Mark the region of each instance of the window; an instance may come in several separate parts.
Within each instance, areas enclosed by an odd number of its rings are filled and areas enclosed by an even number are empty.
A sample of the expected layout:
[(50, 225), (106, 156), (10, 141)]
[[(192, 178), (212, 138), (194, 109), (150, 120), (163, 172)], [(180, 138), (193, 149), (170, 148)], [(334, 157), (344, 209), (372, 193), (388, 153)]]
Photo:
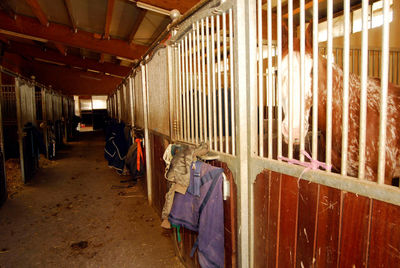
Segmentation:
[[(376, 28), (383, 25), (383, 0), (376, 2), (369, 6), (368, 13), (368, 29)], [(352, 19), (352, 33), (362, 32), (362, 8), (354, 10), (351, 17)], [(344, 15), (337, 17), (333, 19), (332, 27), (333, 31), (333, 37), (338, 37), (344, 35)], [(327, 41), (327, 20), (319, 24), (319, 42), (323, 42)], [(393, 9), (394, 8), (390, 7), (389, 16), (389, 22), (392, 22), (393, 18)], [(393, 0), (390, 0), (390, 5), (393, 6)]]

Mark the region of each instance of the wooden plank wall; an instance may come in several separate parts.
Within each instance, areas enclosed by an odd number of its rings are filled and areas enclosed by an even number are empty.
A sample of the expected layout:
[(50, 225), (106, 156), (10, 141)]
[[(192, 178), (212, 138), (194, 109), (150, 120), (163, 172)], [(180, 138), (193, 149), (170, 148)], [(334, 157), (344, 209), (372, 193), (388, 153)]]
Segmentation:
[[(224, 217), (225, 221), (224, 225), (225, 251), (225, 267), (237, 267), (237, 249), (236, 204), (237, 189), (231, 172), (225, 163), (218, 161), (211, 161), (211, 165), (223, 168), (225, 174), (230, 182), (230, 197), (224, 201)], [(165, 163), (163, 159), (163, 154), (170, 141), (167, 137), (153, 133), (150, 134), (150, 139), (152, 150), (152, 158), (153, 162), (152, 172), (153, 174), (152, 179), (153, 205), (160, 215), (165, 201), (165, 195), (167, 191), (167, 182), (164, 177)], [(200, 267), (197, 256), (197, 251), (193, 258), (190, 257), (190, 252), (197, 237), (196, 233), (181, 227), (180, 232), (182, 240), (181, 243), (174, 242), (177, 255), (178, 255), (186, 267)]]
[(255, 230), (254, 243), (254, 267), (397, 267), (400, 259), (400, 207), (351, 193), (320, 185), (266, 170), (257, 176), (254, 186), (254, 226)]

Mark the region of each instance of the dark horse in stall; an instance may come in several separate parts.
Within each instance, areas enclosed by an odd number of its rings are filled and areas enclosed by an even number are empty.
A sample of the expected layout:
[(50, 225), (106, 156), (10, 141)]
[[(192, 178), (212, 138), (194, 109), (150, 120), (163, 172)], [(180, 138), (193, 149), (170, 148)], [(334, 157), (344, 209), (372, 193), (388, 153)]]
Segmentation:
[[(365, 168), (365, 178), (372, 181), (377, 181), (379, 140), (380, 98), (380, 79), (374, 78), (368, 78), (367, 85), (367, 116)], [(398, 176), (400, 165), (400, 87), (389, 83), (388, 88), (386, 143), (385, 184), (392, 184), (392, 178)], [(349, 104), (347, 170), (349, 176), (357, 177), (358, 171), (359, 150), (360, 108), (361, 81), (358, 75), (350, 73), (349, 78)], [(343, 89), (343, 70), (337, 65), (332, 63), (332, 156), (332, 166), (339, 171), (341, 167), (342, 119)], [(306, 29), (305, 70), (305, 111), (303, 125), (306, 133), (309, 126), (308, 122), (312, 103), (313, 64), (312, 47), (312, 22)], [(324, 138), (326, 133), (327, 77), (327, 60), (319, 54), (318, 61), (318, 129)], [(288, 111), (288, 57), (287, 28), (283, 26), (282, 59), (282, 100), (284, 112)], [(294, 37), (293, 46), (293, 100), (300, 100), (300, 40)], [(293, 138), (297, 141), (300, 137), (300, 101), (293, 101)], [(288, 139), (288, 120), (286, 115), (281, 127), (284, 138)]]

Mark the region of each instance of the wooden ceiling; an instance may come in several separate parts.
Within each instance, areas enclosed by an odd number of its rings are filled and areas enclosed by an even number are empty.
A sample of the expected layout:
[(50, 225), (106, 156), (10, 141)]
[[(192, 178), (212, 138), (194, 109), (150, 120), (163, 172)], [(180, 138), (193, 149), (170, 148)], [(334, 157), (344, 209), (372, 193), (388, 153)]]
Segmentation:
[(59, 90), (66, 94), (90, 95), (95, 94), (108, 94), (128, 74), (134, 61), (140, 58), (150, 45), (171, 21), (169, 16), (139, 7), (142, 3), (166, 10), (178, 9), (182, 15), (200, 0), (143, 0), (139, 1), (127, 0), (0, 0), (0, 22), (1, 64), (26, 76), (35, 76), (39, 82)]

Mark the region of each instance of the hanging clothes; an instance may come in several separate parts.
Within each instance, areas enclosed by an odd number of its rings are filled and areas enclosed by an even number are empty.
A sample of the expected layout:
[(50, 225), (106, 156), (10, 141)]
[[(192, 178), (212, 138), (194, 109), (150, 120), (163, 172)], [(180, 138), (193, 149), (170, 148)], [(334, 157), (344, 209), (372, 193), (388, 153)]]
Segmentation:
[(198, 252), (199, 262), (202, 268), (215, 267), (224, 267), (224, 222), (223, 199), (222, 189), (223, 177), (223, 170), (200, 161), (193, 162), (190, 172), (190, 186), (185, 194), (176, 193), (170, 214), (168, 218), (171, 224), (178, 226), (182, 226), (193, 231), (198, 232), (198, 238), (192, 250), (191, 257), (197, 248)]
[(140, 139), (135, 139), (135, 143), (131, 145), (126, 156), (126, 160), (125, 162), (130, 174), (133, 181), (136, 182), (138, 177), (143, 176), (145, 171), (145, 165), (142, 146), (141, 145), (142, 140)]
[(110, 135), (106, 143), (104, 150), (104, 156), (108, 161), (108, 165), (113, 168), (116, 169), (119, 174), (122, 174), (125, 162), (125, 158), (128, 150), (128, 145), (124, 133), (124, 127), (125, 127), (124, 123), (119, 123), (111, 126)]
[(166, 178), (170, 183), (170, 187), (168, 191), (165, 196), (165, 203), (162, 212), (161, 219), (162, 217), (162, 222), (161, 226), (165, 228), (170, 228), (168, 217), (173, 203), (175, 192), (185, 194), (190, 180), (190, 169), (191, 163), (197, 159), (197, 156), (205, 155), (208, 151), (208, 146), (205, 142), (196, 147), (191, 147), (184, 145), (177, 147), (173, 157), (170, 161), (170, 165), (167, 163), (168, 170), (166, 173)]

